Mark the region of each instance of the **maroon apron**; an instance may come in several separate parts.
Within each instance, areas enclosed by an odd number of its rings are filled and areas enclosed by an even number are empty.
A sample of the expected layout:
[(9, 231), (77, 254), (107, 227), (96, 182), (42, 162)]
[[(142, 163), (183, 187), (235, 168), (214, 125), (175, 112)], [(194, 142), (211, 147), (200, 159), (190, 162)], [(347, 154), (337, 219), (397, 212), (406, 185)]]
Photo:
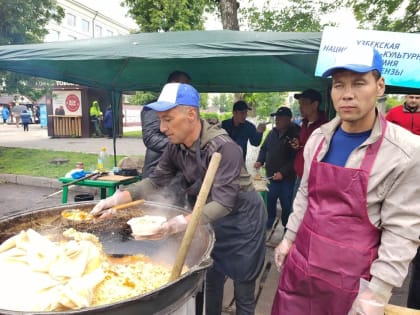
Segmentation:
[(381, 233), (380, 229), (371, 224), (367, 211), (367, 188), (370, 171), (384, 136), (387, 122), (380, 116), (382, 124), (382, 135), (380, 139), (368, 147), (360, 169), (347, 168), (316, 161), (324, 140), (318, 147), (313, 159), (308, 180), (308, 206), (294, 243), (285, 262), (272, 308), (272, 315), (347, 315), (358, 292), (360, 277), (370, 281), (370, 266), (377, 256)]

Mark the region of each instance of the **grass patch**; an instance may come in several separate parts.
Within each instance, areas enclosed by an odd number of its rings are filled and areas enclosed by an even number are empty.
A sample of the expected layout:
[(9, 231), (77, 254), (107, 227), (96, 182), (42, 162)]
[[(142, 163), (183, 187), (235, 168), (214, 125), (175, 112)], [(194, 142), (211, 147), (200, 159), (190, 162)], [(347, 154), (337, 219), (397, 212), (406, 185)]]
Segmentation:
[(135, 131), (128, 131), (123, 133), (123, 136), (126, 137), (138, 138), (142, 138), (142, 132), (141, 130), (137, 130)]
[[(76, 162), (83, 162), (85, 166), (86, 170), (96, 170), (97, 154), (82, 153), (76, 152), (57, 151), (33, 149), (12, 148), (4, 147), (0, 147), (0, 158), (1, 162), (0, 167), (0, 173), (9, 174), (26, 175), (53, 178), (63, 177), (67, 172), (74, 168)], [(57, 164), (49, 163), (52, 159), (68, 159), (69, 161), (63, 164)], [(126, 156), (117, 156), (117, 163)], [(113, 163), (113, 157), (111, 154), (110, 158)]]

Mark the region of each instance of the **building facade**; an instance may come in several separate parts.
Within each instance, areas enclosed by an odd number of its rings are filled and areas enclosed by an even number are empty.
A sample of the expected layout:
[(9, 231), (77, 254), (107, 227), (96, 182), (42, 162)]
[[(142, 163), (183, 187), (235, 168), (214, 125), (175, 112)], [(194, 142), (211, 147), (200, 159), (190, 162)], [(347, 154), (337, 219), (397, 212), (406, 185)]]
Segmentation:
[(44, 42), (63, 41), (81, 39), (87, 39), (123, 35), (129, 34), (132, 29), (125, 21), (118, 21), (102, 12), (89, 6), (89, 2), (84, 1), (85, 4), (74, 0), (57, 0), (57, 4), (63, 8), (65, 12), (65, 15), (60, 24), (59, 24), (51, 20), (47, 27), (49, 33), (45, 38)]

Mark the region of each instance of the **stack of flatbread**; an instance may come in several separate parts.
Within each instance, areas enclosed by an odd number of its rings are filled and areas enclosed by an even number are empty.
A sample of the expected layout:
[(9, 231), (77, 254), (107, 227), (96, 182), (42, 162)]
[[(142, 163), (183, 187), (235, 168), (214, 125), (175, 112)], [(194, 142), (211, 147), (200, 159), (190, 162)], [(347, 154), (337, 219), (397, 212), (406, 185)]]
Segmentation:
[(268, 181), (260, 177), (258, 180), (254, 178), (253, 183), (254, 187), (256, 190), (256, 191), (260, 192), (264, 191), (268, 191)]
[(149, 236), (154, 234), (158, 232), (162, 224), (167, 221), (166, 217), (161, 216), (143, 215), (145, 216), (135, 217), (130, 219), (127, 223), (131, 228), (133, 235), (138, 236)]
[(104, 279), (105, 274), (101, 266), (104, 258), (101, 248), (91, 240), (81, 237), (68, 240), (64, 242), (54, 242), (31, 229), (23, 231), (2, 243), (0, 247), (0, 308), (17, 311), (57, 311), (69, 309), (76, 309), (91, 306), (94, 288)]

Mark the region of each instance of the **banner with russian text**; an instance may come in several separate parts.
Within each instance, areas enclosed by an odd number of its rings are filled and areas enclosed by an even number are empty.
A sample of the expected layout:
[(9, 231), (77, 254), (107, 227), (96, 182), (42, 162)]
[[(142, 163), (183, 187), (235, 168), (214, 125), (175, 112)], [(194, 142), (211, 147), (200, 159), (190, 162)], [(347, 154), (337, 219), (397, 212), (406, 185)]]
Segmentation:
[(342, 53), (347, 47), (356, 45), (371, 46), (378, 50), (382, 56), (384, 63), (382, 75), (384, 76), (387, 85), (415, 88), (420, 88), (420, 34), (379, 31), (326, 27), (323, 32), (315, 73), (315, 76), (321, 76), (325, 70), (334, 64), (336, 55)]

